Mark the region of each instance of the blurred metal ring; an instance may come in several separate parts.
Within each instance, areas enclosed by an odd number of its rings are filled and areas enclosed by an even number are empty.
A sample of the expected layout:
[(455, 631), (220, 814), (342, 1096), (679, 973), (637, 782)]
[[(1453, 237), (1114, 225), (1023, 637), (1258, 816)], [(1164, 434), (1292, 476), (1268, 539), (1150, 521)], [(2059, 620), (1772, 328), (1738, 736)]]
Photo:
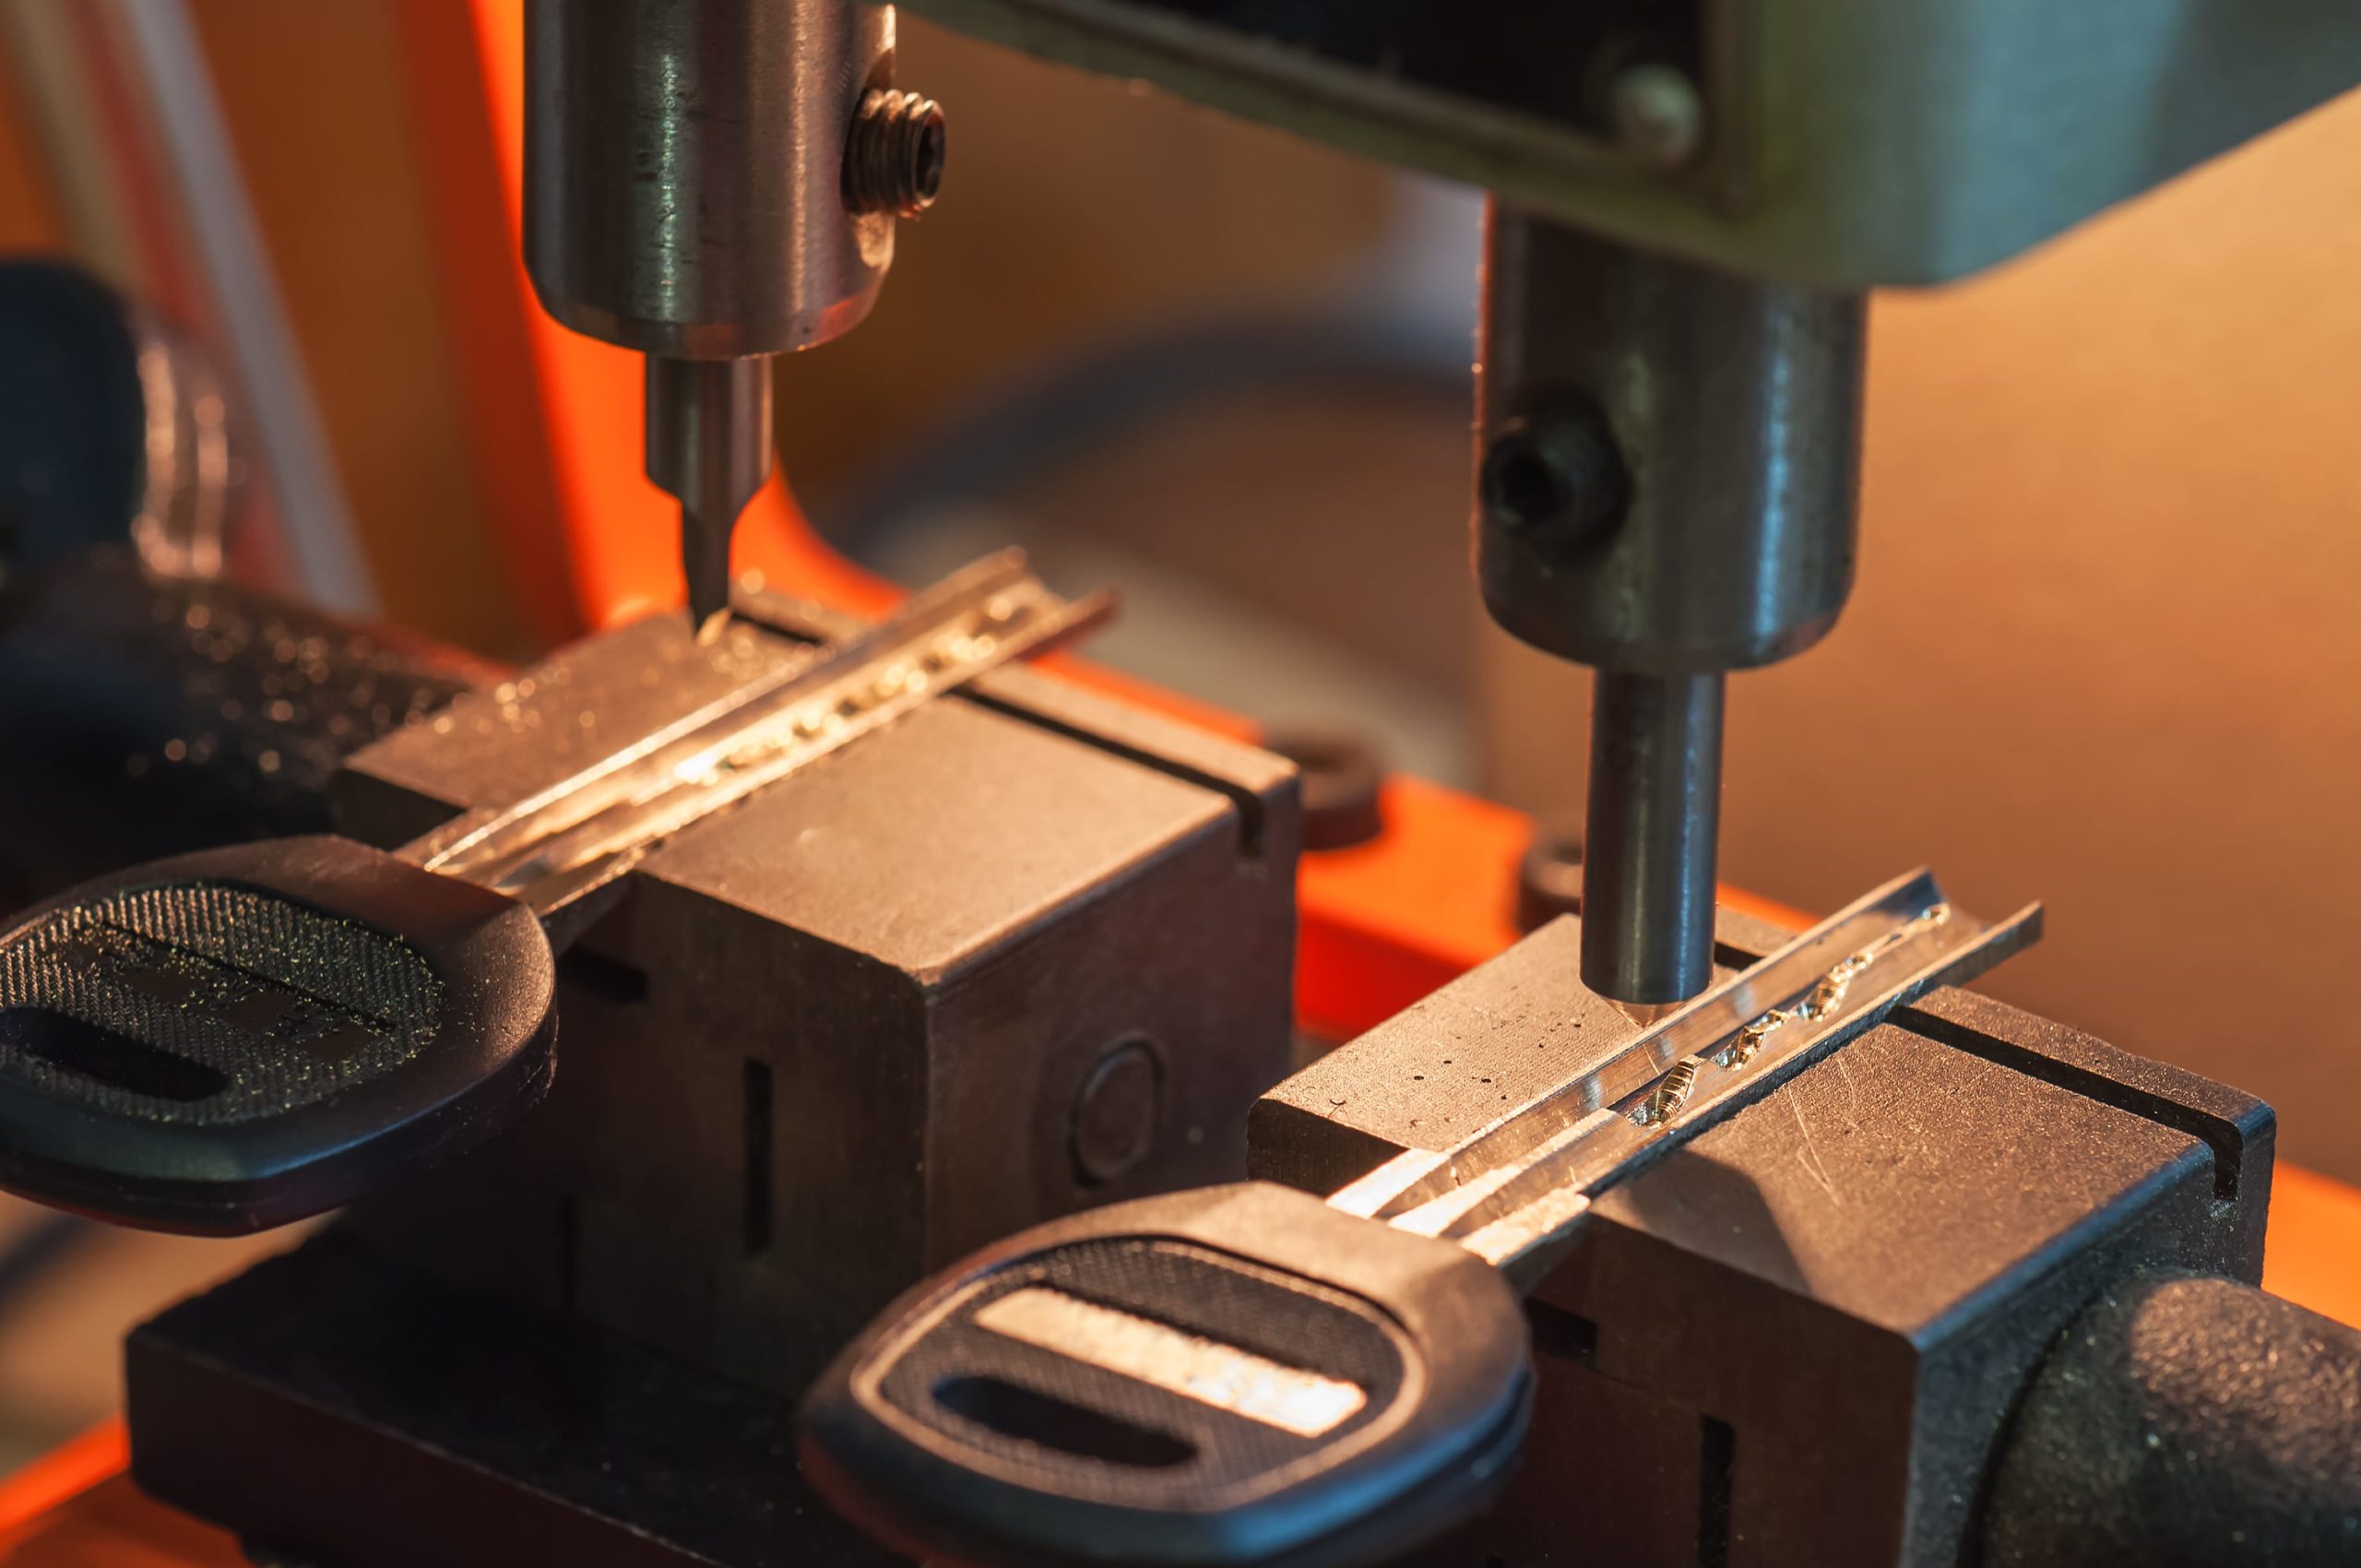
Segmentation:
[(239, 478), (227, 398), (218, 374), (189, 336), (135, 304), (127, 313), (136, 349), (136, 366), (145, 409), (145, 476), (140, 505), (131, 524), (132, 540), (144, 564), (154, 572), (178, 577), (212, 578), (222, 570), (231, 500)]

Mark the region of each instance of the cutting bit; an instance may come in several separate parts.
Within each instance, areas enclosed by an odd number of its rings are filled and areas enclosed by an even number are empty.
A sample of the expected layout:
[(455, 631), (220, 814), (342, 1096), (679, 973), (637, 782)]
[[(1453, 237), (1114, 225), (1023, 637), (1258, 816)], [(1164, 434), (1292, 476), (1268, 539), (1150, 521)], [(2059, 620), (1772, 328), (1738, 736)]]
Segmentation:
[(647, 362), (646, 442), (647, 477), (681, 504), (682, 556), (691, 620), (701, 639), (711, 639), (726, 624), (730, 602), (731, 539), (740, 515), (768, 478), (772, 468), (772, 397), (769, 356), (695, 361), (650, 354)]

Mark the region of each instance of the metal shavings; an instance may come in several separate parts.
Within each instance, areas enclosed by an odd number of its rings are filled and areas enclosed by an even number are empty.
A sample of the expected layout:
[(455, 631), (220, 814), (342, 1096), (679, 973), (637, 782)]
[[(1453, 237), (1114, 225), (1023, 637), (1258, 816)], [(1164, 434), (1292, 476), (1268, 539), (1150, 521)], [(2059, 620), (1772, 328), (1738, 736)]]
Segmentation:
[(1790, 1023), (1823, 1020), (1841, 1009), (1854, 982), (1889, 951), (1948, 922), (1952, 911), (1948, 903), (1937, 903), (1833, 966), (1793, 1008), (1772, 1008), (1739, 1029), (1723, 1048), (1708, 1056), (1691, 1056), (1673, 1065), (1631, 1117), (1642, 1126), (1660, 1126), (1676, 1117), (1691, 1094), (1699, 1073), (1707, 1061), (1726, 1071), (1738, 1071), (1749, 1065), (1771, 1036)]
[(1670, 1068), (1635, 1114), (1634, 1120), (1643, 1126), (1662, 1125), (1671, 1121), (1689, 1099), (1703, 1064), (1699, 1058), (1692, 1056), (1684, 1059)]
[(1726, 1069), (1740, 1067), (1751, 1061), (1766, 1039), (1797, 1015), (1774, 1009), (1745, 1026), (1714, 1059), (1716, 1064)]
[[(784, 716), (723, 756), (688, 758), (675, 772), (684, 786), (710, 786), (726, 773), (745, 769), (782, 753), (798, 742), (837, 732), (876, 708), (906, 695), (923, 693), (941, 672), (987, 658), (1000, 647), (1001, 638), (975, 624), (948, 627), (920, 650), (884, 666), (871, 680), (843, 695), (826, 695)], [(1001, 596), (983, 608), (979, 625), (1004, 630), (1012, 622), (1030, 618)]]

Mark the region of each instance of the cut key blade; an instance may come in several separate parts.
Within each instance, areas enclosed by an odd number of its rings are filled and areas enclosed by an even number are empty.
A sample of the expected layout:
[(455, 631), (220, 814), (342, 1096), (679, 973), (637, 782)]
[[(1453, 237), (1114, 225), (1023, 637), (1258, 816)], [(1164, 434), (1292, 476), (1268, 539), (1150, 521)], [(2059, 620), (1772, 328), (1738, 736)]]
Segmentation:
[(1930, 873), (1921, 871), (1885, 885), (1693, 1003), (1600, 1065), (1545, 1099), (1423, 1163), (1398, 1159), (1331, 1200), (1406, 1229), (1453, 1240), (1521, 1277), (1543, 1265), (1599, 1192), (1631, 1176), (1694, 1134), (1769, 1093), (1793, 1075), (1938, 985), (1965, 982), (2038, 938), (2041, 910), (2035, 904), (2001, 921), (1985, 922), (1949, 905)]
[(548, 920), (572, 909), (612, 882), (652, 845), (999, 665), (1057, 646), (1106, 621), (1115, 601), (1104, 591), (1068, 602), (1029, 575), (1021, 551), (992, 555), (912, 596), (884, 618), (846, 640), (789, 663), (611, 752), (575, 775), (504, 808), (469, 814), (398, 851), (410, 862), (520, 898)]

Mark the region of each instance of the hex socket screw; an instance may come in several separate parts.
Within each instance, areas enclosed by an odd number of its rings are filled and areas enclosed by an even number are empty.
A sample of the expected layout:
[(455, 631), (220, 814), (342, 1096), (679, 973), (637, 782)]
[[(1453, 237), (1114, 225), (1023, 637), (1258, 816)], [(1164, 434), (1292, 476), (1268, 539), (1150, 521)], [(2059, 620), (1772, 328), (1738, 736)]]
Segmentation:
[(1578, 394), (1552, 390), (1501, 423), (1487, 445), (1478, 467), (1477, 495), (1485, 515), (1501, 528), (1558, 550), (1572, 548), (1604, 532), (1622, 517), (1630, 499), (1630, 481), (1613, 434), (1596, 406)]
[(940, 104), (917, 93), (877, 88), (863, 95), (848, 137), (843, 178), (843, 197), (848, 212), (914, 218), (931, 207), (940, 192), (947, 149), (946, 121)]

